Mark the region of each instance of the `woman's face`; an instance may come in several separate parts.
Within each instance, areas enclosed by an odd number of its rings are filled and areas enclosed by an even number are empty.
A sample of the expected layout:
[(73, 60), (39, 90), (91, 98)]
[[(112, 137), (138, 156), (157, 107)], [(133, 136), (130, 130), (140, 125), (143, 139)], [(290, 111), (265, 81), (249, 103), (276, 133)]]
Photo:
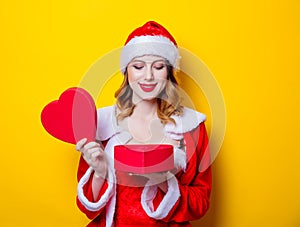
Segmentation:
[(135, 58), (128, 64), (127, 68), (128, 78), (129, 84), (133, 91), (133, 97), (134, 101), (145, 100), (151, 100), (157, 98), (158, 96), (165, 87), (167, 79), (167, 67), (165, 59), (161, 57), (157, 56), (149, 55), (144, 56)]

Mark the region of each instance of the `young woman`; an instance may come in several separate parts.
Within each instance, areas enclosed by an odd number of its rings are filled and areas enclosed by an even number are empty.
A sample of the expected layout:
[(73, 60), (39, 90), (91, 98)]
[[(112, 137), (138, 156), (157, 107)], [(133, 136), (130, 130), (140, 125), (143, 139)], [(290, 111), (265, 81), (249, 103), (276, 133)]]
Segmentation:
[[(84, 138), (76, 144), (76, 149), (82, 152), (78, 170), (78, 190), (77, 203), (79, 208), (92, 220), (88, 226), (115, 226), (119, 227), (148, 226), (164, 227), (169, 226), (191, 226), (189, 221), (198, 219), (204, 215), (209, 207), (209, 200), (211, 189), (211, 170), (209, 166), (208, 140), (204, 123), (205, 115), (191, 109), (183, 107), (177, 89), (177, 83), (173, 73), (177, 66), (179, 57), (176, 41), (166, 29), (156, 22), (150, 21), (135, 30), (129, 35), (121, 54), (121, 70), (124, 75), (124, 81), (115, 94), (117, 101), (116, 105), (99, 109), (98, 114), (97, 142), (88, 142)], [(138, 174), (116, 171), (114, 167), (114, 146), (127, 144), (171, 144), (174, 149), (174, 170), (164, 172), (139, 175)], [(199, 166), (206, 166), (204, 169)]]

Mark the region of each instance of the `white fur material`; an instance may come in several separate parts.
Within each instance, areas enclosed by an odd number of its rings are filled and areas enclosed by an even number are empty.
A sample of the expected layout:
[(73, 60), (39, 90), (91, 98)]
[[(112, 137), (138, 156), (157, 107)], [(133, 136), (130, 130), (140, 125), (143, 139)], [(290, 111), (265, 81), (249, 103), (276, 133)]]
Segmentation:
[(165, 218), (178, 200), (180, 196), (180, 193), (178, 183), (176, 178), (173, 174), (169, 173), (168, 174), (168, 181), (167, 179), (168, 186), (168, 190), (163, 199), (159, 205), (156, 210), (154, 210), (153, 201), (157, 193), (158, 186), (156, 185), (152, 185), (153, 183), (149, 181), (148, 181), (146, 186), (144, 188), (141, 197), (141, 203), (144, 210), (147, 214), (149, 216), (155, 219), (161, 219)]
[(121, 131), (120, 127), (117, 125), (115, 113), (116, 109), (115, 110), (116, 106), (114, 105), (106, 107), (102, 108), (99, 108), (97, 111), (97, 120), (98, 120), (96, 136), (98, 140), (103, 141), (104, 141), (110, 138)]
[(174, 165), (177, 170), (183, 170), (185, 173), (187, 162), (187, 158), (185, 150), (181, 150), (184, 148), (179, 148), (175, 146), (174, 147)]
[(112, 226), (113, 224), (113, 218), (115, 209), (116, 201), (116, 186), (114, 182), (115, 182), (115, 175), (114, 171), (110, 168), (108, 168), (108, 187), (104, 193), (101, 197), (99, 201), (95, 202), (92, 202), (88, 200), (84, 194), (83, 189), (83, 188), (90, 178), (93, 171), (92, 167), (90, 167), (86, 172), (82, 178), (80, 180), (77, 187), (77, 192), (79, 201), (82, 203), (87, 210), (95, 212), (100, 210), (101, 209), (105, 206), (106, 206), (106, 226)]
[(126, 45), (131, 45), (141, 43), (152, 43), (150, 42), (162, 43), (174, 46), (176, 48), (175, 44), (169, 39), (164, 36), (161, 35), (157, 36), (147, 35), (143, 35), (141, 36), (137, 36), (131, 39)]
[(148, 35), (144, 36), (140, 36), (132, 38), (123, 48), (121, 53), (120, 62), (121, 71), (124, 73), (129, 62), (136, 57), (147, 55), (155, 55), (160, 56), (168, 60), (173, 67), (176, 68), (178, 67), (178, 62), (180, 58), (179, 54), (178, 49), (169, 39), (163, 36), (153, 36)]
[(196, 128), (198, 125), (206, 120), (206, 115), (203, 114), (192, 109), (188, 108), (185, 107), (182, 115), (180, 116), (170, 116), (175, 120), (176, 124), (177, 125), (175, 125), (171, 123), (166, 124), (164, 128), (165, 132), (166, 135), (170, 138), (175, 140), (179, 140), (183, 138), (184, 133), (188, 132)]
[[(192, 109), (185, 107), (182, 116), (172, 116), (176, 123), (175, 125), (171, 123), (165, 125), (164, 129), (166, 136), (172, 139), (177, 140), (183, 139), (183, 134), (194, 129), (202, 122), (206, 121), (206, 116), (202, 113), (196, 111)], [(98, 109), (97, 114), (98, 112), (98, 119), (97, 138), (102, 141), (108, 139), (121, 132), (122, 130), (117, 124), (116, 120), (115, 111), (116, 105)]]

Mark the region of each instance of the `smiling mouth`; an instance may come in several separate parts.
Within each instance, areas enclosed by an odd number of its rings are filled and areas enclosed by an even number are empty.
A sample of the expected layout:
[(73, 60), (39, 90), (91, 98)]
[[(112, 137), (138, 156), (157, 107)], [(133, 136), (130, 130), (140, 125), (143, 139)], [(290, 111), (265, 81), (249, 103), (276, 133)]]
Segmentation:
[(158, 83), (154, 84), (143, 84), (139, 83), (139, 85), (144, 92), (152, 92), (155, 88), (157, 84)]

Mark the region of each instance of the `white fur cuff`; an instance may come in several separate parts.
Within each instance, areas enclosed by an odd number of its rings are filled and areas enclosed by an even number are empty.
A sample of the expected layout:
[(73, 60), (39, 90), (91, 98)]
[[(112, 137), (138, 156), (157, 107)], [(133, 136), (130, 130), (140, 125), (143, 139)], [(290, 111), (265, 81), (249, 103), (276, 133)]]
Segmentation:
[[(82, 203), (87, 210), (92, 211), (94, 212), (99, 210), (105, 206), (113, 195), (115, 190), (114, 191), (115, 186), (113, 182), (114, 181), (108, 181), (108, 187), (104, 194), (102, 196), (99, 201), (95, 202), (92, 202), (88, 200), (84, 194), (83, 189), (84, 186), (88, 181), (93, 171), (94, 170), (90, 167), (86, 172), (82, 178), (80, 180), (78, 184), (77, 190), (78, 196), (79, 201)], [(108, 174), (111, 174), (109, 169)]]
[(155, 211), (154, 212), (153, 201), (157, 193), (158, 186), (156, 185), (151, 185), (147, 184), (143, 190), (141, 197), (141, 203), (144, 210), (147, 214), (149, 216), (155, 219), (162, 219), (166, 217), (174, 206), (180, 196), (180, 193), (178, 183), (176, 178), (173, 174), (169, 173), (168, 174), (168, 181), (167, 179), (168, 186), (168, 190), (163, 199)]

